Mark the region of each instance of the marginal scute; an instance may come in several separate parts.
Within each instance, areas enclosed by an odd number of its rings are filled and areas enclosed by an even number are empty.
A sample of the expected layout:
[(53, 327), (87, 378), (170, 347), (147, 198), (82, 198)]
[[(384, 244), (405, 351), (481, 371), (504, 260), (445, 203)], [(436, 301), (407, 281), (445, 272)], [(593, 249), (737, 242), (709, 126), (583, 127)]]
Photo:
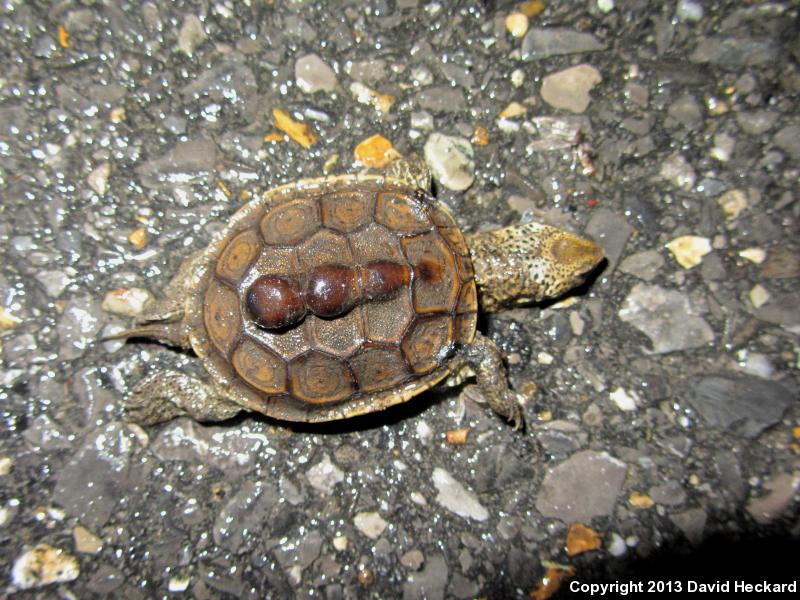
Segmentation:
[(410, 378), (411, 374), (399, 348), (395, 347), (367, 345), (358, 354), (350, 359), (350, 364), (357, 381), (359, 390), (363, 392), (373, 392), (390, 388), (397, 385)]
[(476, 286), (474, 280), (469, 279), (463, 284), (456, 307), (456, 313), (460, 314), (469, 313), (478, 313), (478, 303)]
[(417, 374), (428, 373), (443, 363), (450, 353), (453, 336), (453, 322), (449, 315), (440, 316), (422, 319), (418, 319), (402, 341), (401, 347), (408, 363)]
[(461, 232), (457, 227), (453, 226), (454, 227), (438, 227), (438, 232), (446, 241), (451, 250), (457, 255), (464, 256), (469, 256), (469, 250), (465, 240)]
[(231, 345), (241, 329), (241, 322), (239, 300), (238, 295), (234, 291), (217, 280), (212, 280), (205, 294), (203, 316), (205, 328), (213, 344), (223, 355), (227, 355), (230, 350)]
[(414, 234), (429, 231), (432, 227), (428, 212), (420, 205), (415, 202), (409, 202), (408, 193), (382, 192), (378, 194), (375, 218), (376, 222), (380, 223), (392, 230), (405, 234)]
[(231, 362), (236, 372), (247, 382), (262, 392), (269, 394), (277, 394), (286, 391), (286, 368), (283, 359), (271, 351), (257, 344), (251, 340), (245, 339), (236, 347), (231, 356)]
[(257, 233), (254, 229), (247, 229), (233, 238), (223, 251), (216, 265), (215, 271), (218, 276), (235, 285), (241, 278), (259, 253), (262, 247)]
[(415, 310), (420, 313), (443, 312), (451, 312), (455, 304), (460, 286), (453, 255), (439, 235), (432, 232), (427, 234), (403, 239), (402, 244), (407, 258), (414, 270), (415, 276), (413, 287), (413, 301)]
[(431, 210), (431, 216), (434, 223), (440, 227), (451, 227), (455, 228), (456, 224), (454, 219), (447, 209), (446, 209), (441, 206), (433, 206)]
[(374, 194), (354, 192), (342, 192), (325, 195), (321, 199), (322, 219), (324, 226), (345, 233), (349, 232), (363, 226), (372, 221), (375, 200)]
[(341, 401), (351, 396), (355, 389), (355, 384), (352, 373), (346, 363), (341, 360), (313, 350), (295, 359), (289, 366), (291, 391), (294, 396), (312, 404), (323, 404)]
[(321, 226), (316, 199), (309, 198), (299, 198), (271, 208), (260, 221), (260, 229), (263, 237), (267, 244), (288, 246), (297, 244)]

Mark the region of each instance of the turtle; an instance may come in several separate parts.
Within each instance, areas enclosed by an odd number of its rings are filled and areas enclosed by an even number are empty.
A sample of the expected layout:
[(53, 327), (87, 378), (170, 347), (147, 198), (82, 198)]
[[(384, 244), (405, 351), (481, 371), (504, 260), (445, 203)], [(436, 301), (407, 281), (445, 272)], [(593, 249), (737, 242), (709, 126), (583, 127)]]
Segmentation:
[(125, 402), (126, 419), (147, 426), (185, 415), (199, 421), (223, 421), (246, 409), (281, 421), (318, 423), (357, 416), (410, 400), (448, 377), (452, 380), (473, 375), (490, 408), (520, 429), (524, 422), (520, 401), (510, 387), (499, 348), (478, 330), (478, 314), (557, 297), (583, 282), (604, 258), (600, 246), (587, 238), (541, 223), (530, 222), (485, 232), (463, 234), (448, 208), (431, 194), (431, 177), (421, 157), (399, 158), (379, 173), (372, 172), (305, 179), (270, 189), (245, 203), (206, 247), (186, 257), (161, 297), (147, 303), (133, 326), (115, 338), (153, 338), (164, 344), (193, 351), (209, 375), (203, 379), (177, 371), (156, 371), (137, 384)]

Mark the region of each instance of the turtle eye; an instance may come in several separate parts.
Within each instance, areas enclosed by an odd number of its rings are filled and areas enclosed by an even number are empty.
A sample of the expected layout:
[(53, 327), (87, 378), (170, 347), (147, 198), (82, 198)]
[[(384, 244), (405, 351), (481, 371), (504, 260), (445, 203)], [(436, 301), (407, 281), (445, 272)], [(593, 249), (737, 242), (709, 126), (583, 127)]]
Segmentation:
[(246, 297), (246, 307), (254, 322), (259, 326), (265, 329), (280, 329), (300, 322), (306, 314), (306, 309), (298, 283), (294, 279), (285, 277), (265, 275), (260, 277), (253, 282), (248, 290)]

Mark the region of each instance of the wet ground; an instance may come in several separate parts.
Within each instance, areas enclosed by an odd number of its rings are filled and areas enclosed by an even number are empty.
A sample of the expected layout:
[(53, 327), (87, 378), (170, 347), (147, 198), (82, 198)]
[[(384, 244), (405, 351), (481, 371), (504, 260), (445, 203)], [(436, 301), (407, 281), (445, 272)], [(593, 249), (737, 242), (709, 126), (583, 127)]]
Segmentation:
[[(781, 562), (796, 560), (800, 477), (798, 180), (800, 176), (800, 41), (796, 3), (671, 1), (659, 4), (617, 0), (570, 2), (359, 2), (249, 1), (133, 3), (64, 1), (55, 3), (7, 1), (0, 10), (0, 347), (0, 551), (4, 593), (24, 597), (390, 598), (548, 597), (548, 580), (572, 573), (573, 581), (688, 580), (788, 581)], [(379, 415), (322, 427), (296, 427), (249, 415), (212, 427), (181, 419), (148, 429), (124, 423), (121, 402), (134, 384), (158, 366), (197, 370), (195, 357), (151, 343), (101, 342), (129, 324), (144, 291), (120, 298), (107, 293), (121, 288), (161, 292), (185, 254), (203, 247), (247, 195), (302, 176), (356, 171), (393, 154), (424, 154), (436, 176), (436, 192), (467, 230), (537, 219), (587, 233), (604, 246), (609, 263), (579, 294), (555, 305), (500, 313), (480, 323), (505, 353), (513, 386), (526, 397), (527, 430), (517, 433), (477, 403), (468, 387), (434, 392)], [(729, 567), (713, 567), (701, 559), (722, 554)]]

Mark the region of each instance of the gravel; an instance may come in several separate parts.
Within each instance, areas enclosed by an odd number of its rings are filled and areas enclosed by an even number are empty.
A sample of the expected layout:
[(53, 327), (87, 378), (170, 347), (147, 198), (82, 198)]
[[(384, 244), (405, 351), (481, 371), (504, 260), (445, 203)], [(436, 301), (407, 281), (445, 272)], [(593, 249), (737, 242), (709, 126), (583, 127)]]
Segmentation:
[[(195, 598), (327, 597), (486, 598), (543, 597), (558, 565), (575, 570), (574, 579), (607, 583), (644, 577), (778, 580), (797, 553), (800, 356), (800, 241), (797, 5), (789, 2), (585, 2), (547, 1), (519, 39), (505, 29), (511, 11), (536, 11), (539, 3), (348, 2), (50, 3), (33, 0), (0, 7), (0, 360), (0, 554), (6, 568), (0, 596), (160, 598), (180, 592)], [(142, 378), (161, 367), (202, 375), (196, 356), (143, 340), (103, 341), (129, 324), (152, 296), (159, 297), (184, 257), (208, 244), (245, 198), (299, 178), (356, 171), (354, 148), (377, 135), (401, 155), (423, 154), (436, 171), (435, 192), (467, 232), (525, 220), (545, 220), (595, 237), (608, 261), (578, 292), (557, 302), (481, 316), (480, 327), (502, 347), (512, 384), (523, 398), (527, 429), (517, 433), (486, 410), (464, 386), (440, 388), (379, 414), (319, 426), (286, 424), (247, 413), (221, 424), (198, 424), (184, 418), (148, 429), (124, 422), (121, 403)], [(572, 557), (565, 550), (566, 533), (576, 520), (602, 535), (604, 547)], [(706, 556), (723, 561), (726, 574), (710, 568)]]

